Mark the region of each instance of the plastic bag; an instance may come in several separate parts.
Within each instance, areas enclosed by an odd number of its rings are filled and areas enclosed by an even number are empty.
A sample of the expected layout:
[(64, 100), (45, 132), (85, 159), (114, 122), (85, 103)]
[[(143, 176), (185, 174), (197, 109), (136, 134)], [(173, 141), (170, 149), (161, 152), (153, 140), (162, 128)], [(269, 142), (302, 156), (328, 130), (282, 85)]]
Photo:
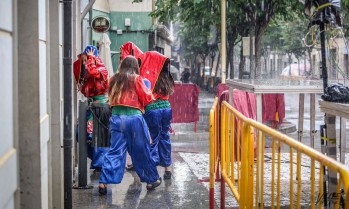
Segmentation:
[(343, 84), (342, 84), (339, 83), (328, 86), (325, 90), (325, 94), (322, 95), (321, 98), (326, 101), (333, 102), (345, 103), (349, 103), (349, 87), (343, 85)]

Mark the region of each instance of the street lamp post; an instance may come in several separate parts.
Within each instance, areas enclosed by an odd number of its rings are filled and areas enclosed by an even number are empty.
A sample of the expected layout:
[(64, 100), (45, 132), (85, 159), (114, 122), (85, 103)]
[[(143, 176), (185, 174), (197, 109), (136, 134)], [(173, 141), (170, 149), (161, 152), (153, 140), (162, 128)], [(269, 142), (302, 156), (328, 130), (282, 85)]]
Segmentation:
[(226, 0), (221, 0), (221, 41), (222, 45), (221, 50), (221, 81), (224, 85), (226, 78)]

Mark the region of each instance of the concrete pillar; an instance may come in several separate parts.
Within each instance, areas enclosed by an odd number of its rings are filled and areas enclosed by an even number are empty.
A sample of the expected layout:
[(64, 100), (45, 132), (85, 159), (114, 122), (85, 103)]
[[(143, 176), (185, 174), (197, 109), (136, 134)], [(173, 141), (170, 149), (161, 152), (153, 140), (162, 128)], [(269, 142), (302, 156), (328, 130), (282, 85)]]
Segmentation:
[[(81, 52), (81, 30), (80, 13), (83, 9), (80, 5), (81, 1), (73, 1), (73, 53), (73, 57), (72, 55), (73, 63), (77, 58), (77, 57)], [(82, 94), (77, 92), (76, 83), (74, 79), (72, 79), (73, 84), (71, 85), (74, 87), (72, 102), (73, 100), (73, 134), (73, 141), (74, 139), (73, 146), (73, 156), (72, 154), (73, 162), (73, 168), (77, 168), (78, 161), (77, 150), (77, 144), (74, 142), (76, 141), (75, 136), (75, 128), (77, 125), (77, 119), (78, 113), (77, 107), (78, 101)], [(78, 169), (74, 169), (73, 171), (73, 175), (76, 181), (77, 173), (74, 172)]]
[(16, 75), (17, 71), (16, 64), (16, 23), (15, 18), (16, 10), (15, 12), (16, 0), (2, 0), (0, 3), (0, 14), (2, 14), (2, 21), (0, 21), (0, 60), (2, 64), (3, 73), (0, 79), (1, 86), (4, 90), (1, 97), (0, 104), (0, 131), (1, 135), (0, 158), (0, 184), (2, 189), (0, 191), (0, 208), (7, 209), (14, 209), (16, 204), (16, 193), (18, 186), (18, 181), (17, 176), (18, 170), (17, 165), (18, 159), (18, 155), (16, 139), (16, 121), (14, 120), (16, 115), (16, 84)]
[[(328, 141), (327, 142), (327, 156), (337, 160), (336, 136), (336, 116), (334, 115), (326, 114), (325, 118), (326, 122), (326, 128)], [(336, 193), (336, 190), (338, 182), (337, 176), (337, 172), (332, 170), (328, 170), (327, 180), (328, 182), (328, 195), (332, 195)], [(329, 202), (329, 207), (330, 209), (334, 208), (334, 203), (335, 199), (330, 199)]]
[(50, 38), (50, 97), (50, 107), (49, 109), (51, 118), (50, 123), (50, 135), (51, 141), (50, 146), (51, 150), (50, 161), (52, 166), (51, 178), (50, 184), (51, 184), (51, 204), (52, 208), (57, 209), (64, 209), (63, 198), (63, 150), (61, 147), (63, 146), (62, 139), (62, 121), (61, 117), (62, 107), (62, 93), (61, 89), (62, 83), (62, 67), (60, 63), (62, 59), (61, 55), (62, 49), (62, 35), (60, 31), (61, 19), (61, 9), (58, 1), (51, 1), (49, 7), (50, 13), (49, 18), (50, 26), (49, 24)]
[(19, 158), (20, 208), (33, 209), (49, 208), (49, 200), (48, 177), (50, 170), (50, 165), (48, 161), (50, 153), (48, 147), (50, 136), (48, 102), (48, 96), (50, 84), (49, 79), (49, 68), (50, 62), (47, 43), (48, 39), (47, 27), (49, 23), (47, 19), (48, 13), (47, 6), (48, 0), (18, 0), (18, 23), (17, 27), (18, 31), (18, 116), (18, 134)]

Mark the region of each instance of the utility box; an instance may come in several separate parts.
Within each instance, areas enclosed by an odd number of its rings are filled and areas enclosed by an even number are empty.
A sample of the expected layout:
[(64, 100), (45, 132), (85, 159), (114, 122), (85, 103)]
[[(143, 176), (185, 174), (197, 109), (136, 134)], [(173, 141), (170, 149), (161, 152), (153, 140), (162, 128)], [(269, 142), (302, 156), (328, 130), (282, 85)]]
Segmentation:
[(129, 18), (125, 18), (125, 26), (127, 27), (131, 26), (131, 19)]

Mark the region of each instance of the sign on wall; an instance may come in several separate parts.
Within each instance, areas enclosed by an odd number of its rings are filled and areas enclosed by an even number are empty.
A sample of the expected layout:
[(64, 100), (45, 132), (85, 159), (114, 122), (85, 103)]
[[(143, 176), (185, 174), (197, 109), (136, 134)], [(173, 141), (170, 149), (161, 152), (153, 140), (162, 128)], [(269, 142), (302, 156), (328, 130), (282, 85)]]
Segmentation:
[(94, 31), (98, 33), (102, 33), (107, 32), (110, 28), (110, 19), (108, 17), (102, 16), (96, 16), (98, 17), (94, 17), (91, 22), (91, 27)]

